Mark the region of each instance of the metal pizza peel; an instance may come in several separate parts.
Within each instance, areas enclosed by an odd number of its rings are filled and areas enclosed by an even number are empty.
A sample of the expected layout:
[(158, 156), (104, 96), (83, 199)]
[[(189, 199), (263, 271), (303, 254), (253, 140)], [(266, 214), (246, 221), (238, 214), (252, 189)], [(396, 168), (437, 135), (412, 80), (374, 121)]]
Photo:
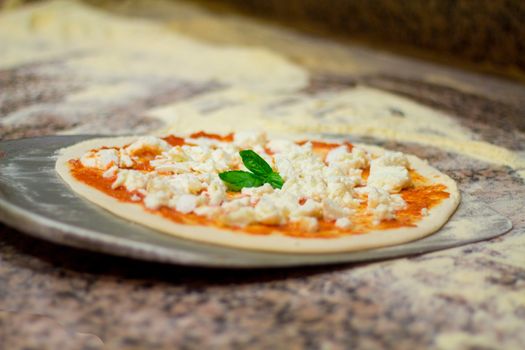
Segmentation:
[(396, 246), (357, 252), (312, 254), (299, 254), (260, 252), (230, 248), (177, 238), (122, 219), (75, 194), (56, 174), (54, 168), (58, 150), (84, 140), (104, 136), (94, 135), (75, 135), (71, 136), (52, 136), (0, 142), (0, 221), (30, 235), (60, 244), (121, 256), (159, 262), (218, 268), (262, 268), (285, 267), (360, 262), (408, 256), (459, 246), (496, 237), (510, 230), (513, 226), (509, 220), (472, 196), (462, 192), (462, 202), (452, 217), (437, 233), (416, 241)]

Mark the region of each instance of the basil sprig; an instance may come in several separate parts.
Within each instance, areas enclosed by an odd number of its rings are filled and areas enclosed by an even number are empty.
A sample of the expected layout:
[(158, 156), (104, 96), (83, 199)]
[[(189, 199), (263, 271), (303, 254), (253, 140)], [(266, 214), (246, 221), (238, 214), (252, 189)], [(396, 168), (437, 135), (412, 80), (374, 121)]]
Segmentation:
[(263, 179), (249, 172), (238, 170), (233, 171), (229, 171), (225, 172), (219, 174), (219, 177), (227, 184), (229, 189), (233, 191), (240, 191), (244, 187), (258, 187), (264, 184), (264, 180)]
[(245, 166), (250, 172), (238, 170), (224, 172), (219, 174), (219, 178), (227, 184), (229, 189), (233, 191), (239, 191), (245, 187), (257, 187), (261, 186), (265, 183), (269, 183), (274, 188), (278, 189), (282, 188), (284, 182), (280, 175), (276, 172), (274, 172), (270, 165), (260, 156), (252, 150), (242, 150), (239, 153)]

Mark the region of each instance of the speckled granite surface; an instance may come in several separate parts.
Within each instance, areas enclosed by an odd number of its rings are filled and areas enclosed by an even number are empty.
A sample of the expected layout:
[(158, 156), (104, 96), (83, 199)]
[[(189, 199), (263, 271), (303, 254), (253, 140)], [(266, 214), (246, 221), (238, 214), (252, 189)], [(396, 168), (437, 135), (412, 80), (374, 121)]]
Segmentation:
[[(55, 245), (26, 236), (0, 225), (0, 348), (5, 349), (75, 349), (123, 348), (128, 349), (195, 349), (218, 348), (291, 349), (425, 349), (520, 349), (525, 340), (525, 185), (514, 169), (483, 162), (436, 148), (391, 142), (386, 146), (408, 151), (426, 158), (458, 181), (462, 189), (476, 196), (512, 220), (515, 229), (496, 240), (410, 258), (365, 264), (288, 270), (235, 271), (195, 269), (146, 263), (91, 253)], [(358, 84), (376, 87), (410, 97), (432, 107), (452, 113), (465, 126), (476, 131), (480, 138), (495, 144), (523, 152), (524, 144), (525, 87), (459, 72), (451, 72), (427, 64), (417, 68), (422, 74), (414, 76), (411, 63), (398, 58), (390, 74), (374, 73), (314, 73), (309, 87), (310, 91), (348, 87)], [(37, 62), (0, 72), (0, 120), (25, 107), (46, 105), (47, 114), (36, 108), (15, 126), (0, 126), (1, 139), (48, 134), (81, 126), (84, 131), (99, 131), (102, 123), (111, 130), (154, 130), (158, 122), (143, 115), (146, 109), (157, 104), (179, 100), (213, 87), (179, 84), (158, 86), (155, 96), (131, 102), (116, 109), (101, 105), (71, 113), (60, 109), (61, 103), (82, 83), (58, 73), (49, 77), (40, 69), (43, 65), (60, 66), (63, 56), (55, 61)], [(465, 85), (477, 80), (513, 93), (503, 96), (458, 88), (425, 80), (423, 73), (436, 72)], [(381, 57), (378, 53), (370, 52), (371, 57)]]

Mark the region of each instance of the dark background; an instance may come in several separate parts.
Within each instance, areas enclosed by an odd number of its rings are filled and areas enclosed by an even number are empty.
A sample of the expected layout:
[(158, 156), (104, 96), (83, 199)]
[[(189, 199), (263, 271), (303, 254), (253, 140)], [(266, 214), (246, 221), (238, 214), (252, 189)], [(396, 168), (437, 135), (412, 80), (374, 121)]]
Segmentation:
[(309, 0), (223, 0), (217, 1), (201, 0), (201, 2), (217, 7), (219, 3), (225, 4), (239, 11), (273, 20), (308, 31), (332, 36), (337, 39), (349, 39), (371, 45), (464, 67), (504, 75), (525, 81), (525, 0), (407, 0), (403, 1), (387, 0), (333, 0), (329, 1)]

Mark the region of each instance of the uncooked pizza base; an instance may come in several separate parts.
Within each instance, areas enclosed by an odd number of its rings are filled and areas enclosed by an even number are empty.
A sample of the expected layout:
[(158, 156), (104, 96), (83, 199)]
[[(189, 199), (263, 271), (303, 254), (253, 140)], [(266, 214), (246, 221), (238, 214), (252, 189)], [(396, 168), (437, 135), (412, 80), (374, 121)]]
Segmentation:
[[(460, 196), (456, 183), (449, 177), (430, 166), (424, 161), (414, 156), (407, 155), (411, 167), (433, 183), (445, 185), (450, 196), (429, 210), (429, 214), (416, 223), (416, 227), (406, 227), (391, 229), (370, 231), (366, 233), (344, 235), (333, 238), (302, 238), (286, 236), (278, 233), (274, 233), (267, 235), (256, 235), (236, 230), (231, 230), (209, 226), (179, 224), (159, 215), (146, 211), (142, 204), (123, 202), (87, 185), (73, 177), (70, 172), (68, 161), (79, 158), (88, 151), (102, 147), (120, 147), (131, 143), (138, 137), (118, 137), (94, 139), (82, 142), (61, 150), (55, 169), (65, 182), (77, 193), (90, 201), (123, 218), (175, 236), (202, 242), (244, 249), (276, 252), (307, 253), (352, 252), (401, 244), (422, 238), (435, 232), (445, 224), (457, 207), (460, 201)], [(360, 144), (356, 144), (366, 150), (382, 150), (378, 147)]]

